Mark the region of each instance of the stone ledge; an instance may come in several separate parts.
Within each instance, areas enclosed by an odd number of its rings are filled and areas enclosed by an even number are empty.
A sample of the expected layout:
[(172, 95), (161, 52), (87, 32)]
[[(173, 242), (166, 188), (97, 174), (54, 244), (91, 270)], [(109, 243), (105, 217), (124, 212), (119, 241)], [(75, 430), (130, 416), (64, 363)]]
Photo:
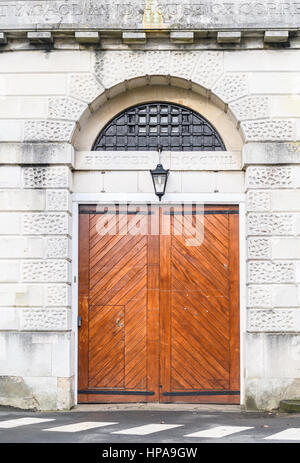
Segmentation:
[(249, 143), (244, 146), (243, 151), (243, 166), (255, 164), (300, 164), (300, 142), (296, 141), (295, 142), (271, 143)]
[[(0, 43), (0, 47), (8, 51), (19, 50), (48, 49), (65, 50), (79, 50), (87, 45), (97, 49), (114, 49), (124, 50), (124, 46), (132, 44), (136, 48), (157, 50), (158, 40), (162, 48), (177, 50), (178, 45), (186, 45), (186, 49), (237, 50), (262, 49), (291, 48), (300, 49), (298, 30), (287, 24), (288, 30), (280, 31), (270, 31), (265, 28), (252, 27), (248, 29), (232, 27), (225, 32), (223, 27), (217, 27), (211, 30), (206, 25), (202, 28), (197, 27), (174, 30), (170, 28), (147, 29), (141, 29), (140, 25), (129, 32), (128, 27), (111, 29), (89, 26), (79, 31), (79, 25), (70, 28), (58, 29), (57, 22), (38, 32), (35, 26), (11, 30), (3, 25), (3, 39)], [(123, 40), (123, 34), (129, 34), (127, 39)], [(1, 29), (1, 4), (0, 6), (0, 31)], [(265, 33), (271, 33), (270, 37)]]
[(65, 164), (72, 167), (74, 163), (74, 149), (70, 144), (64, 143), (0, 143), (0, 164), (40, 164)]

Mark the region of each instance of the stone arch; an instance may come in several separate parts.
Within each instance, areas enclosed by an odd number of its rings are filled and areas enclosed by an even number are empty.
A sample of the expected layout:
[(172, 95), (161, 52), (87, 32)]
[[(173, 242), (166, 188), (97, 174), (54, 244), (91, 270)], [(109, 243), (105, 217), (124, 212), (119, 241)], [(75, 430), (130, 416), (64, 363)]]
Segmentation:
[[(241, 151), (243, 144), (243, 139), (238, 122), (231, 111), (227, 111), (229, 106), (202, 86), (181, 78), (155, 75), (139, 77), (121, 82), (108, 90), (98, 88), (101, 93), (93, 99), (91, 91), (90, 101), (79, 119), (71, 141), (75, 149), (81, 151), (89, 151), (102, 128), (116, 115), (131, 106), (159, 100), (171, 103), (176, 103), (185, 106), (198, 113), (210, 122), (218, 132), (222, 138), (228, 151)], [(99, 83), (94, 81), (94, 84), (100, 85)]]
[(47, 117), (42, 120), (27, 120), (24, 124), (24, 141), (60, 141), (74, 142), (77, 138), (78, 132), (93, 113), (119, 95), (138, 88), (159, 86), (183, 89), (200, 95), (228, 114), (245, 143), (252, 142), (294, 141), (296, 134), (296, 125), (293, 119), (272, 117), (272, 95), (254, 94), (251, 84), (250, 73), (231, 68), (228, 62), (224, 66), (224, 52), (214, 50), (134, 50), (126, 48), (117, 50), (105, 50), (97, 51), (90, 56), (90, 72), (68, 74), (66, 95), (61, 97), (48, 97)]

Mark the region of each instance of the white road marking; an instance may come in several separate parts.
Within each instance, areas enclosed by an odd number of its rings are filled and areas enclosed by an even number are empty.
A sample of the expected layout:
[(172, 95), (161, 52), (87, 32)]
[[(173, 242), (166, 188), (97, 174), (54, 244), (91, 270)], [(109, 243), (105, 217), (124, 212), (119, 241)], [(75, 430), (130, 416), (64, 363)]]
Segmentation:
[(193, 437), (214, 438), (221, 438), (226, 436), (244, 431), (244, 430), (253, 429), (253, 427), (248, 427), (228, 426), (219, 426), (213, 428), (193, 433), (185, 435), (184, 437)]
[(97, 428), (118, 424), (117, 422), (80, 422), (73, 424), (60, 426), (47, 429), (43, 429), (43, 431), (62, 432), (68, 432), (70, 433), (84, 431), (95, 428)]
[(299, 441), (300, 443), (300, 428), (290, 428), (278, 433), (277, 433), (265, 438), (265, 439), (270, 440), (288, 440)]
[(179, 425), (159, 424), (147, 424), (149, 425), (145, 425), (131, 428), (120, 431), (110, 433), (113, 434), (117, 434), (136, 435), (146, 435), (178, 427), (182, 426), (184, 425)]
[(0, 421), (0, 428), (6, 429), (13, 428), (21, 426), (32, 425), (51, 421), (55, 421), (55, 419), (50, 419), (34, 418), (29, 417), (25, 418), (22, 418), (4, 421)]

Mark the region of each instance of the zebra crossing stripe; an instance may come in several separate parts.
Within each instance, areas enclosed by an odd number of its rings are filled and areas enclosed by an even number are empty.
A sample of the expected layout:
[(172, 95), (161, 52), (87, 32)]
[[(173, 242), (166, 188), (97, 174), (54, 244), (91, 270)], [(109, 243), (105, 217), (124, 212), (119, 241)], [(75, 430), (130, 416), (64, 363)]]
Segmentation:
[(25, 418), (22, 418), (4, 421), (0, 421), (0, 428), (5, 429), (15, 428), (21, 426), (32, 425), (51, 421), (55, 421), (55, 419), (50, 419), (34, 418), (29, 417)]
[(184, 437), (193, 437), (214, 438), (220, 438), (233, 434), (241, 432), (246, 430), (253, 429), (253, 427), (248, 427), (228, 426), (219, 426), (213, 428), (193, 433), (185, 435)]
[(97, 428), (114, 425), (119, 423), (115, 422), (78, 422), (80, 423), (75, 423), (73, 424), (60, 426), (46, 429), (43, 429), (43, 431), (62, 432), (71, 433), (83, 431), (88, 431), (86, 430)]
[(158, 424), (157, 424), (147, 424), (149, 425), (145, 425), (131, 428), (120, 431), (113, 432), (110, 434), (117, 434), (136, 435), (145, 435), (152, 434), (158, 432), (164, 431), (170, 429), (183, 426), (183, 425)]
[(285, 430), (267, 437), (265, 437), (265, 439), (270, 440), (288, 440), (299, 441), (300, 443), (300, 428), (290, 428)]

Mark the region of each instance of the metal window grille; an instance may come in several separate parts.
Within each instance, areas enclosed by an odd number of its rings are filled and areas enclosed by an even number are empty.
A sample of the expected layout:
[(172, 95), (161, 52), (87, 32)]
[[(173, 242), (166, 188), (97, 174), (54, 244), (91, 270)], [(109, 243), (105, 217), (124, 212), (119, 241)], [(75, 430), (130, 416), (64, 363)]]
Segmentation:
[(105, 126), (98, 136), (93, 147), (94, 151), (156, 151), (159, 144), (164, 150), (177, 151), (226, 151), (225, 146), (221, 138), (212, 125), (205, 119), (198, 114), (185, 107), (179, 105), (163, 103), (151, 103), (133, 107), (119, 114)]

